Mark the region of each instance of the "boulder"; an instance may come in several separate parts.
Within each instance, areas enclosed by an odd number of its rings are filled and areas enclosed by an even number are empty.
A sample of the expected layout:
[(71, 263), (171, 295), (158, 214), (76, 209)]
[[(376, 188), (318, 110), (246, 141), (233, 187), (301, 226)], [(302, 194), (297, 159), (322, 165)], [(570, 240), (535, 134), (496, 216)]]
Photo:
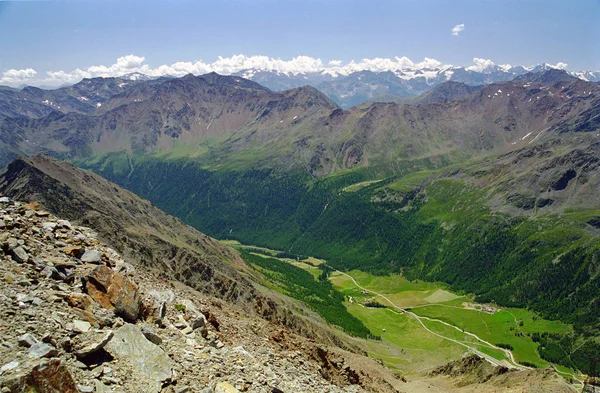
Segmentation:
[(84, 278), (86, 292), (90, 296), (104, 307), (108, 309), (114, 309), (115, 314), (130, 322), (135, 322), (138, 318), (141, 303), (138, 294), (138, 289), (136, 285), (120, 274), (105, 266), (100, 266), (93, 270), (91, 274)]
[(157, 345), (159, 345), (162, 343), (162, 339), (150, 326), (146, 325), (141, 325), (141, 328), (142, 332), (147, 339), (153, 343)]
[(23, 263), (28, 261), (29, 256), (21, 246), (19, 246), (12, 249), (11, 254), (14, 259), (18, 262)]
[(216, 386), (214, 392), (217, 393), (239, 393), (239, 390), (234, 387), (234, 386), (227, 382), (218, 382)]
[(32, 334), (28, 333), (26, 333), (18, 338), (18, 344), (20, 345), (28, 348), (33, 346), (34, 345), (39, 342)]
[(96, 264), (100, 263), (102, 258), (102, 254), (99, 251), (95, 250), (86, 250), (80, 258), (83, 262)]
[(43, 359), (39, 364), (20, 373), (11, 377), (10, 380), (4, 381), (3, 384), (10, 392), (64, 393), (78, 393), (75, 381), (66, 366), (62, 363), (60, 359)]
[(28, 355), (33, 358), (47, 358), (56, 356), (59, 352), (55, 348), (48, 344), (40, 342), (35, 343), (29, 348)]
[(126, 324), (118, 329), (110, 342), (106, 345), (105, 350), (111, 355), (121, 361), (129, 363), (132, 367), (140, 376), (138, 380), (147, 382), (146, 386), (140, 386), (140, 391), (151, 392), (160, 392), (163, 383), (170, 380), (173, 374), (172, 368), (174, 364), (170, 357), (159, 347), (148, 340), (137, 325)]
[(112, 338), (114, 334), (112, 330), (104, 331), (97, 331), (93, 330), (86, 333), (76, 336), (73, 340), (72, 344), (75, 356), (81, 359), (86, 357), (104, 348), (104, 347)]
[(149, 322), (157, 322), (160, 324), (166, 313), (167, 304), (174, 302), (176, 298), (174, 293), (170, 290), (164, 291), (148, 290), (142, 302), (142, 315), (145, 320)]
[(63, 248), (63, 252), (68, 255), (73, 257), (77, 257), (81, 256), (84, 252), (84, 248), (80, 246), (69, 245)]

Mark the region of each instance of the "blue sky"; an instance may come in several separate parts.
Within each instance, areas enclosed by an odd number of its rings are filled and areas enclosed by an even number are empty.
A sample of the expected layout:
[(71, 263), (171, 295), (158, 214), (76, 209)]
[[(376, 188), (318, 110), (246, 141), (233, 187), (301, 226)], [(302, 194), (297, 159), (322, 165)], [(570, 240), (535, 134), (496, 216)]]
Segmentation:
[[(131, 54), (145, 58), (144, 63), (152, 67), (179, 62), (214, 62), (219, 56), (228, 57), (236, 54), (259, 55), (288, 60), (300, 55), (321, 59), (325, 65), (332, 60), (346, 62), (368, 58), (390, 58), (406, 56), (416, 63), (427, 57), (437, 59), (443, 64), (472, 65), (473, 58), (492, 59), (496, 64), (531, 65), (543, 62), (565, 62), (570, 70), (600, 70), (600, 0), (555, 1), (467, 0), (461, 1), (439, 0), (402, 1), (380, 0), (315, 0), (293, 1), (286, 0), (140, 1), (111, 1), (81, 0), (77, 1), (0, 1), (0, 71), (34, 69), (39, 77), (49, 71), (85, 69), (98, 65), (111, 66), (120, 57)], [(464, 29), (457, 35), (452, 35), (452, 27), (464, 23)]]

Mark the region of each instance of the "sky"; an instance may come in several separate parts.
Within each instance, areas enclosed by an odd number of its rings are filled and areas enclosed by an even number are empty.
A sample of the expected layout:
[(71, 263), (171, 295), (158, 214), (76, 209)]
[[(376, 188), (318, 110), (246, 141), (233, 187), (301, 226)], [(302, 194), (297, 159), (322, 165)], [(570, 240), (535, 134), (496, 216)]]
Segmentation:
[(217, 71), (225, 74), (250, 66), (296, 72), (349, 66), (368, 69), (382, 69), (399, 65), (422, 67), (433, 64), (478, 67), (487, 64), (533, 65), (545, 62), (573, 70), (600, 70), (600, 0), (301, 0), (203, 0), (137, 1), (129, 0), (0, 1), (0, 84), (60, 84), (91, 76), (112, 76), (129, 71), (140, 71), (152, 74)]

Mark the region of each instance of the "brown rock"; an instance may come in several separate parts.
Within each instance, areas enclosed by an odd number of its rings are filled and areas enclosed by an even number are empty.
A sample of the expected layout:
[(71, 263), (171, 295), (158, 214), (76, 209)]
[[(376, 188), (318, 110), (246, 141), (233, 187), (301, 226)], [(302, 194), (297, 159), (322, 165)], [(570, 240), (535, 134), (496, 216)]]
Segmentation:
[(137, 286), (122, 275), (105, 266), (98, 266), (90, 275), (85, 278), (85, 289), (88, 294), (105, 308), (110, 309), (114, 309), (115, 313), (128, 321), (135, 322), (139, 316), (140, 302)]
[(52, 359), (50, 360), (43, 360), (36, 366), (31, 369), (25, 374), (18, 375), (10, 381), (5, 382), (10, 392), (27, 392), (50, 393), (78, 393), (75, 382), (67, 367), (62, 363), (60, 359)]
[(63, 248), (63, 252), (68, 255), (70, 256), (77, 257), (81, 256), (85, 252), (84, 248), (80, 246), (68, 245)]
[(68, 304), (72, 307), (77, 308), (84, 310), (91, 311), (93, 308), (94, 300), (90, 296), (86, 294), (76, 293), (70, 293), (66, 300)]
[(34, 202), (26, 203), (24, 204), (24, 208), (25, 207), (32, 210), (37, 211), (39, 210), (41, 206), (40, 203), (33, 201)]

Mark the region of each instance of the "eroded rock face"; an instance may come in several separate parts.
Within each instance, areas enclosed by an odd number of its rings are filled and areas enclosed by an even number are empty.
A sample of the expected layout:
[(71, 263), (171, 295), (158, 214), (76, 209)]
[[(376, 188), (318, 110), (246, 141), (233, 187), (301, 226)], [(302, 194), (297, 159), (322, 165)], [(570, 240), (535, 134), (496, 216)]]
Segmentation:
[(140, 301), (137, 286), (122, 275), (105, 266), (98, 266), (90, 275), (85, 278), (85, 289), (90, 296), (105, 308), (110, 309), (114, 309), (116, 315), (120, 316), (127, 321), (134, 322), (138, 319), (140, 308)]
[(135, 325), (126, 324), (120, 328), (115, 332), (114, 336), (105, 347), (106, 351), (116, 358), (129, 363), (135, 372), (139, 373), (142, 378), (147, 384), (147, 392), (159, 392), (163, 383), (170, 380), (172, 377), (173, 362), (165, 352), (158, 346), (149, 341), (144, 335), (139, 327)]

